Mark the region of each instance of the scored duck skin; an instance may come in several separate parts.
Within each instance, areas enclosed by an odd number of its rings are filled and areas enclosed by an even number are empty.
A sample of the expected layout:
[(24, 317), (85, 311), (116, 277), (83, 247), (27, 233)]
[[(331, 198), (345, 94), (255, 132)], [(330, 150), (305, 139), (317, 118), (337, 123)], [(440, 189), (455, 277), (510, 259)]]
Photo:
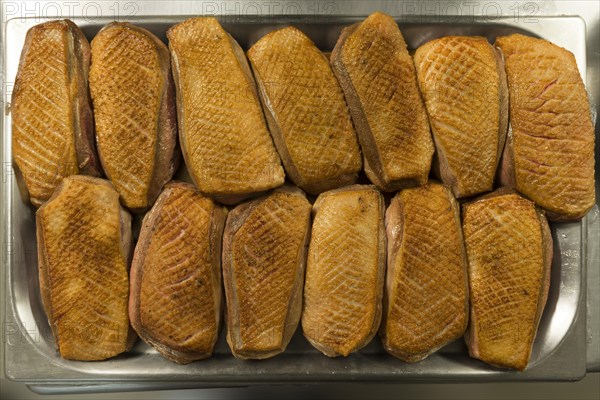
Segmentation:
[(353, 125), (340, 87), (326, 58), (306, 35), (294, 27), (287, 27), (272, 32), (260, 39), (247, 53), (252, 66), (271, 133), (286, 170), (287, 175), (297, 186), (313, 194), (354, 183), (362, 166), (360, 151)]
[(260, 104), (254, 79), (244, 52), (233, 38), (224, 30), (214, 17), (196, 17), (173, 26), (167, 33), (172, 57), (173, 72), (176, 86), (180, 144), (189, 174), (199, 190), (225, 204), (234, 204), (246, 198), (284, 184), (285, 175), (268, 130)]
[(313, 222), (307, 262), (302, 317), (302, 328), (305, 338), (316, 348), (329, 357), (346, 356), (368, 344), (376, 333), (381, 320), (386, 251), (386, 239), (383, 218), (385, 210), (383, 196), (373, 185), (354, 185), (322, 193), (313, 206)]
[(12, 127), (12, 150), (14, 165), (24, 197), (29, 199), (34, 206), (38, 207), (49, 199), (64, 177), (77, 174), (100, 176), (101, 172), (95, 146), (93, 117), (88, 89), (88, 75), (90, 60), (90, 45), (80, 29), (71, 20), (56, 20), (33, 26), (27, 33), (20, 60), (11, 101)]
[(121, 197), (122, 204), (135, 212), (141, 212), (151, 207), (165, 183), (170, 180), (179, 164), (179, 155), (177, 147), (177, 126), (175, 96), (168, 48), (151, 32), (128, 23), (113, 22), (102, 28), (92, 41), (92, 61), (90, 73), (90, 89), (94, 106), (96, 132), (99, 156), (106, 174), (115, 186)]
[(450, 187), (457, 198), (467, 197), (493, 190), (494, 180), (504, 145), (508, 122), (508, 92), (502, 57), (484, 37), (470, 37), (450, 36), (433, 40), (419, 47), (416, 52), (414, 58), (419, 83), (427, 110), (436, 148), (434, 171), (439, 178)]
[(463, 229), (468, 260), (470, 295), (470, 322), (465, 337), (471, 356), (494, 366), (523, 370), (527, 367), (540, 319), (547, 300), (553, 252), (552, 237), (544, 212), (536, 207), (534, 203), (522, 197), (508, 188), (503, 188), (463, 206)]
[(268, 195), (240, 204), (229, 213), (223, 241), (223, 277), (227, 303), (227, 341), (235, 357), (242, 359), (262, 359), (274, 356), (284, 351), (295, 332), (300, 319), (302, 307), (302, 295), (307, 248), (310, 231), (310, 220), (311, 206), (302, 191), (292, 186), (283, 186)]
[(504, 58), (510, 98), (510, 126), (501, 164), (500, 179), (503, 185), (512, 187), (544, 209), (549, 220), (558, 221), (573, 221), (582, 218), (595, 203), (594, 158), (594, 131), (587, 94), (573, 54), (545, 40), (515, 34), (497, 38), (495, 45), (501, 50)]
[(218, 334), (220, 325), (222, 296), (221, 285), (221, 241), (227, 213), (226, 209), (198, 192), (191, 184), (175, 181), (166, 185), (153, 207), (144, 217), (131, 268), (131, 292), (129, 311), (132, 325), (141, 338), (169, 359), (180, 364), (185, 364), (211, 356)]
[(131, 217), (119, 204), (119, 196), (109, 181), (99, 178), (77, 175), (65, 178), (48, 201), (36, 212), (36, 228), (40, 289), (43, 305), (60, 355), (66, 359), (86, 361), (107, 359), (129, 350), (135, 341), (136, 336), (129, 323), (127, 308), (129, 293), (128, 270), (132, 248)]
[(343, 90), (357, 134), (363, 155), (364, 168), (368, 178), (383, 191), (393, 191), (401, 188), (426, 184), (434, 151), (427, 114), (420, 94), (413, 62), (397, 24), (390, 16), (376, 12), (363, 21), (344, 29), (331, 55), (332, 68)]
[(387, 271), (382, 324), (380, 331), (384, 348), (394, 356), (406, 362), (416, 362), (422, 360), (443, 346), (457, 339), (463, 335), (467, 326), (469, 311), (466, 253), (464, 247), (458, 202), (454, 198), (449, 188), (437, 183), (431, 182), (424, 186), (406, 189), (396, 194), (386, 212), (386, 228), (388, 243)]

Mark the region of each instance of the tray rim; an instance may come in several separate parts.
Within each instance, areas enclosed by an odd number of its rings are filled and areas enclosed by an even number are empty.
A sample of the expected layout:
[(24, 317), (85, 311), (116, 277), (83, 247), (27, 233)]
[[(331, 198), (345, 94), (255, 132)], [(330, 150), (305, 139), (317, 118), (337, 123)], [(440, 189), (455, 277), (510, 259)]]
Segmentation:
[[(98, 383), (121, 383), (126, 382), (131, 383), (142, 382), (147, 383), (147, 381), (131, 380), (124, 380), (120, 377), (112, 379), (99, 379), (91, 378), (85, 373), (81, 378), (63, 379), (59, 377), (49, 379), (35, 378), (31, 379), (27, 373), (31, 372), (31, 368), (15, 368), (11, 369), (7, 366), (15, 366), (14, 359), (15, 352), (8, 351), (8, 345), (5, 337), (5, 351), (6, 371), (9, 379), (27, 382), (35, 386), (41, 383), (41, 385), (53, 382), (60, 385), (52, 385), (58, 387), (61, 385), (81, 385), (82, 382), (94, 382), (91, 386), (95, 387)], [(586, 323), (581, 324), (581, 309), (586, 307), (583, 300), (585, 291), (585, 276), (587, 263), (584, 256), (581, 260), (582, 283), (579, 299), (579, 306), (570, 328), (562, 341), (541, 364), (546, 364), (550, 358), (554, 358), (558, 355), (564, 358), (564, 352), (558, 351), (565, 346), (565, 342), (572, 342), (574, 337), (580, 338), (583, 331), (581, 328)], [(475, 376), (473, 379), (479, 382), (485, 381), (504, 380), (544, 380), (549, 378), (546, 376), (533, 373), (529, 374), (526, 372), (512, 377), (510, 372), (505, 373), (501, 373), (501, 378), (495, 377), (499, 374), (492, 374), (493, 376)], [(6, 281), (6, 291), (8, 298), (5, 307), (6, 315), (16, 323), (20, 323), (15, 307), (12, 289), (9, 284), (12, 276), (12, 265), (8, 265), (6, 269), (7, 278)], [(8, 227), (12, 227), (12, 215), (10, 214), (8, 206), (12, 197), (12, 192), (9, 190), (5, 190), (2, 197), (2, 210), (3, 220), (10, 222), (7, 224), (2, 224), (2, 237), (5, 243), (9, 240), (9, 231)], [(574, 379), (579, 379), (585, 375), (585, 363), (583, 369), (579, 368), (565, 374), (561, 379), (573, 380)], [(243, 381), (227, 381), (222, 384), (209, 382), (200, 382), (195, 378), (195, 384), (214, 386), (225, 386), (245, 384)], [(585, 227), (587, 223), (587, 218), (579, 225), (582, 232), (581, 252), (582, 256), (586, 254), (585, 249), (586, 241), (584, 240), (585, 234)], [(346, 377), (333, 377), (329, 376), (321, 381), (344, 381)], [(297, 380), (293, 379), (289, 382), (315, 382), (315, 376), (311, 376), (306, 381), (301, 379)], [(582, 18), (578, 16), (574, 17), (555, 17), (557, 16), (543, 17), (538, 18), (576, 18), (584, 22)], [(182, 20), (187, 16), (179, 15), (177, 16), (169, 16), (169, 19)], [(249, 384), (260, 384), (269, 383), (268, 380), (257, 382), (256, 381), (246, 382)], [(152, 16), (148, 18), (158, 21), (165, 21), (161, 17)], [(10, 144), (3, 134), (3, 147)], [(177, 388), (184, 382), (190, 382), (191, 380), (177, 381)], [(52, 366), (56, 365), (44, 356), (40, 355), (44, 360), (48, 361)], [(2, 155), (2, 162), (7, 162), (4, 157), (6, 153), (3, 148)], [(436, 21), (435, 24), (447, 25), (447, 23)], [(11, 20), (6, 23), (5, 34)], [(429, 381), (435, 381), (439, 379), (425, 378)], [(585, 70), (585, 63), (578, 68)], [(150, 377), (151, 381), (157, 381), (156, 377)], [(97, 21), (106, 21), (109, 19), (101, 18)], [(448, 378), (439, 377), (440, 382)], [(494, 23), (501, 24), (500, 20), (495, 20)], [(396, 380), (389, 380), (390, 383), (399, 382)], [(364, 379), (368, 381), (374, 380), (379, 381), (379, 379)], [(362, 17), (353, 15), (351, 18), (360, 18)], [(39, 362), (40, 360), (31, 359), (32, 362)], [(166, 381), (172, 381), (172, 378), (165, 378)], [(28, 337), (26, 343), (31, 344)], [(3, 62), (3, 71), (5, 71), (5, 65)], [(145, 17), (139, 16), (138, 20)], [(407, 23), (405, 19), (401, 23)], [(2, 121), (6, 117), (2, 115)], [(356, 379), (351, 379), (354, 381), (360, 381)], [(585, 354), (585, 347), (582, 352)], [(3, 39), (6, 40), (6, 34)], [(457, 23), (454, 19), (453, 23)]]

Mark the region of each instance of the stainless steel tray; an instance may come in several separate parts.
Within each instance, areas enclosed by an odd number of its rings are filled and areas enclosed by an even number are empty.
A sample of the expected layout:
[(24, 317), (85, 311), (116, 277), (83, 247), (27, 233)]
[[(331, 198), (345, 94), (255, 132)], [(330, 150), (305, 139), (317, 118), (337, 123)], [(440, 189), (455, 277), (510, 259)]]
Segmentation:
[[(535, 380), (576, 380), (586, 375), (585, 310), (585, 282), (587, 217), (580, 223), (552, 224), (552, 234), (555, 241), (550, 293), (535, 342), (529, 368), (523, 373), (493, 368), (468, 356), (464, 343), (460, 340), (447, 346), (420, 363), (407, 364), (385, 354), (377, 337), (366, 348), (346, 358), (328, 359), (312, 348), (298, 331), (284, 354), (265, 361), (240, 361), (231, 356), (222, 331), (213, 358), (183, 366), (169, 362), (140, 340), (129, 353), (104, 362), (75, 362), (61, 359), (55, 351), (52, 336), (41, 303), (38, 286), (34, 215), (35, 210), (21, 200), (11, 166), (11, 132), (10, 105), (6, 104), (4, 120), (3, 151), (2, 213), (4, 218), (3, 255), (6, 268), (6, 319), (4, 330), (6, 373), (10, 379), (26, 382), (41, 391), (64, 390), (65, 385), (76, 385), (74, 390), (159, 388), (233, 386), (271, 383), (337, 381), (379, 381), (392, 382), (412, 380), (448, 381)], [(493, 41), (496, 36), (519, 32), (547, 39), (574, 52), (584, 82), (586, 74), (585, 22), (577, 17), (536, 17), (535, 23), (524, 24), (512, 17), (488, 19), (454, 17), (450, 18), (413, 16), (397, 19), (410, 49), (436, 37), (450, 35), (483, 35)], [(285, 16), (232, 15), (222, 17), (223, 25), (246, 49), (272, 29), (291, 24), (301, 28), (324, 52), (332, 49), (342, 28), (363, 18), (365, 14), (350, 16), (291, 15)], [(42, 20), (38, 18), (18, 18), (7, 21), (5, 28), (5, 76), (8, 84), (7, 96), (18, 66), (18, 59), (27, 29)], [(166, 41), (165, 32), (171, 25), (187, 17), (138, 16), (131, 21), (150, 30)], [(72, 18), (90, 39), (104, 25), (115, 18), (77, 18)]]

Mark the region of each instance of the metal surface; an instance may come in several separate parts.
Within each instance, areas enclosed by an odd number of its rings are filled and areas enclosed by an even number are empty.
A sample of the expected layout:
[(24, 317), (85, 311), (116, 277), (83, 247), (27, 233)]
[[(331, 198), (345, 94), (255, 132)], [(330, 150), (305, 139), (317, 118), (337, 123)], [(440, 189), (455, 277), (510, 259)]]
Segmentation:
[[(586, 261), (587, 259), (587, 301), (586, 305), (587, 317), (587, 337), (586, 344), (587, 348), (586, 361), (588, 372), (600, 372), (600, 211), (597, 205), (588, 213), (587, 220), (588, 247)], [(598, 123), (596, 126), (596, 132), (598, 132)], [(597, 171), (596, 176), (597, 181), (599, 175)], [(600, 191), (596, 189), (597, 196)], [(598, 133), (595, 138), (599, 138)], [(597, 156), (596, 160), (600, 160)]]
[[(597, 208), (582, 223), (552, 224), (555, 251), (549, 298), (539, 329), (528, 370), (522, 373), (497, 369), (469, 358), (462, 340), (451, 344), (421, 363), (405, 364), (384, 353), (377, 338), (363, 350), (344, 359), (328, 359), (312, 348), (298, 332), (285, 353), (272, 359), (259, 362), (243, 362), (232, 358), (222, 333), (213, 358), (181, 367), (168, 361), (140, 341), (131, 352), (108, 361), (89, 363), (65, 361), (57, 355), (40, 301), (37, 278), (34, 209), (21, 201), (10, 165), (10, 115), (7, 111), (4, 120), (2, 161), (4, 166), (2, 188), (4, 231), (2, 242), (7, 263), (6, 318), (4, 328), (6, 372), (11, 379), (27, 382), (39, 391), (130, 390), (145, 388), (230, 386), (269, 383), (331, 381), (377, 381), (394, 382), (410, 380), (446, 381), (452, 379), (480, 381), (505, 380), (575, 380), (584, 376), (586, 369), (585, 254), (597, 254), (598, 243), (587, 248), (587, 232), (598, 224)], [(374, 6), (399, 17), (398, 21), (409, 46), (413, 48), (433, 38), (450, 34), (483, 35), (493, 41), (496, 36), (519, 32), (542, 37), (568, 49), (575, 54), (581, 74), (586, 79), (586, 54), (585, 23), (579, 17), (545, 17), (536, 14), (524, 22), (522, 17), (484, 18), (475, 15), (456, 17), (409, 14)], [(267, 32), (279, 26), (294, 24), (307, 33), (323, 51), (331, 50), (342, 27), (361, 19), (373, 10), (359, 7), (349, 8), (353, 2), (314, 2), (315, 12), (300, 8), (296, 13), (276, 16), (244, 7), (256, 2), (235, 2), (237, 9), (212, 9), (212, 13), (236, 14), (222, 16), (223, 25), (246, 49)], [(7, 21), (4, 40), (6, 82), (13, 81), (26, 29), (44, 19), (20, 17)], [(141, 13), (125, 18), (121, 12), (119, 19), (132, 21), (151, 30), (165, 40), (164, 32), (175, 22), (183, 20), (184, 16), (160, 16), (161, 7), (154, 7), (143, 17)], [(77, 17), (73, 14), (68, 15), (83, 28), (90, 40), (101, 26), (116, 17), (108, 12), (108, 17)], [(211, 5), (219, 7), (220, 3), (200, 1), (196, 13)], [(170, 13), (186, 14), (176, 6), (182, 2), (171, 2)], [(280, 9), (295, 2), (279, 2)]]

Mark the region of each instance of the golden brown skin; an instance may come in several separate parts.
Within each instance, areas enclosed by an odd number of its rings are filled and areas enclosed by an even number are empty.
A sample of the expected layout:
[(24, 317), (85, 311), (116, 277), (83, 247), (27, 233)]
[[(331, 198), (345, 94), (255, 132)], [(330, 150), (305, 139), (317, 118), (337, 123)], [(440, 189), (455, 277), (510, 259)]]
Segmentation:
[(132, 325), (141, 338), (170, 360), (182, 364), (209, 357), (217, 340), (220, 325), (222, 292), (221, 287), (221, 242), (227, 210), (201, 194), (190, 183), (172, 182), (167, 184), (154, 205), (144, 218), (131, 268), (131, 292), (129, 311)]
[(303, 334), (312, 345), (329, 357), (346, 356), (368, 344), (378, 329), (381, 319), (386, 250), (386, 239), (383, 221), (384, 209), (383, 195), (373, 186), (355, 185), (322, 193), (313, 206), (314, 217), (309, 249), (305, 282), (302, 321)]
[(406, 362), (416, 362), (422, 360), (440, 348), (462, 336), (468, 324), (468, 301), (467, 262), (462, 233), (459, 206), (448, 187), (435, 183), (429, 183), (424, 186), (402, 190), (393, 199), (386, 213), (386, 228), (388, 243), (387, 272), (382, 325), (380, 331), (384, 348), (393, 355)]
[(396, 23), (390, 16), (376, 12), (362, 22), (344, 29), (331, 55), (332, 68), (344, 92), (363, 154), (365, 171), (370, 180), (382, 190), (393, 191), (401, 188), (426, 184), (434, 150), (425, 108), (418, 87), (414, 65), (402, 35)]
[(200, 191), (226, 203), (235, 203), (248, 196), (282, 185), (285, 177), (281, 163), (267, 128), (257, 94), (255, 83), (244, 53), (232, 37), (224, 30), (216, 19), (211, 17), (199, 17), (187, 20), (172, 27), (167, 34), (172, 57), (173, 70), (177, 91), (177, 105), (180, 143), (185, 161), (192, 179)]
[(436, 148), (436, 161), (434, 170), (440, 179), (450, 187), (457, 198), (473, 196), (493, 189), (494, 180), (505, 140), (508, 122), (508, 93), (502, 60), (500, 56), (484, 37), (470, 37), (450, 36), (433, 40), (418, 48), (414, 57), (418, 80), (427, 110)]
[(274, 142), (281, 157), (288, 176), (297, 186), (313, 194), (354, 183), (363, 165), (357, 139), (343, 94), (326, 58), (306, 35), (294, 27), (287, 27), (268, 34), (258, 41), (247, 53), (257, 81), (263, 106)]
[(227, 340), (234, 356), (241, 359), (262, 359), (274, 356), (284, 351), (296, 330), (301, 315), (306, 253), (310, 231), (311, 206), (303, 192), (290, 186), (284, 186), (268, 195), (239, 205), (229, 213), (223, 241), (223, 275), (227, 304)]
[(43, 304), (60, 354), (64, 359), (79, 360), (103, 360), (117, 355), (130, 349), (135, 339), (135, 335), (129, 324), (127, 308), (129, 293), (128, 270), (131, 246), (131, 219), (128, 213), (120, 207), (118, 194), (107, 180), (78, 175), (65, 178), (53, 195), (36, 213), (36, 222), (40, 287)]
[(572, 53), (545, 40), (515, 34), (497, 39), (495, 45), (502, 51), (505, 61), (510, 99), (510, 126), (502, 162), (501, 183), (513, 187), (545, 210), (549, 219), (559, 221), (577, 220), (584, 216), (595, 203), (594, 172), (594, 131), (587, 94)]
[(550, 271), (552, 260), (552, 240), (549, 227), (543, 212), (537, 209), (532, 202), (504, 188), (463, 206), (463, 229), (469, 266), (470, 306), (470, 325), (465, 336), (470, 355), (492, 365), (523, 370), (527, 367), (540, 318), (546, 302), (550, 280)]
[(95, 148), (93, 118), (88, 88), (88, 74), (90, 59), (89, 43), (77, 26), (69, 20), (56, 20), (37, 25), (28, 30), (22, 52), (11, 101), (12, 125), (12, 149), (14, 165), (22, 189), (33, 205), (39, 206), (49, 199), (64, 177), (77, 174), (96, 176), (101, 175)]
[(177, 127), (174, 85), (171, 73), (170, 55), (167, 47), (151, 32), (128, 23), (113, 22), (102, 28), (92, 41), (92, 62), (90, 72), (90, 89), (94, 106), (96, 133), (100, 158), (105, 172), (121, 196), (122, 204), (133, 211), (143, 211), (152, 206), (164, 184), (170, 180), (178, 166)]

